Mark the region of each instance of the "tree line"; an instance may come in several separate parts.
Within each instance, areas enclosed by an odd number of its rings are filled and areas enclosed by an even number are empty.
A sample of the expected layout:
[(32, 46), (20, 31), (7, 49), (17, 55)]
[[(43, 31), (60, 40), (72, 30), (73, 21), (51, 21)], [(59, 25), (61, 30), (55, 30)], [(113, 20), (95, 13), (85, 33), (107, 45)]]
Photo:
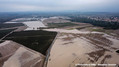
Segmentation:
[(119, 29), (119, 22), (114, 22), (102, 21), (98, 20), (100, 21), (96, 20), (95, 20), (83, 17), (77, 17), (73, 16), (69, 18), (72, 18), (70, 20), (73, 22), (78, 22), (89, 23), (95, 26), (104, 27), (104, 29)]

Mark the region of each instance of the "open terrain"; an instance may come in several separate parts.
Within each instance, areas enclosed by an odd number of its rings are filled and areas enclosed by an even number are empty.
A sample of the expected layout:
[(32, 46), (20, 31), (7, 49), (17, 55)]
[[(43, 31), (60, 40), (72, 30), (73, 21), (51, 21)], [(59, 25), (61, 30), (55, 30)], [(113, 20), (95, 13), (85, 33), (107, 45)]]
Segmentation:
[(119, 54), (115, 51), (119, 49), (119, 39), (115, 37), (108, 35), (104, 33), (98, 32), (100, 33), (96, 32), (85, 32), (87, 31), (80, 32), (82, 31), (76, 32), (78, 33), (71, 31), (73, 32), (67, 32), (66, 30), (62, 31), (62, 30), (60, 31), (59, 29), (59, 33), (56, 40), (51, 49), (50, 55), (49, 58), (47, 67), (75, 67), (76, 64), (119, 64), (119, 60), (116, 58), (119, 58)]
[[(65, 25), (64, 26), (62, 25), (67, 23), (50, 23), (51, 24), (55, 26), (58, 28), (43, 29), (47, 31), (54, 31), (58, 32), (58, 35), (51, 49), (49, 54), (48, 59), (47, 67), (84, 67), (82, 66), (76, 66), (77, 64), (119, 64), (119, 60), (116, 58), (119, 58), (119, 53), (118, 55), (119, 47), (119, 40), (118, 29), (115, 30), (111, 29), (106, 29), (103, 27), (99, 27), (91, 25), (87, 23), (71, 22), (66, 22), (70, 24), (71, 23), (76, 24), (78, 25)], [(58, 24), (60, 24), (62, 27), (57, 27)], [(112, 66), (115, 67), (114, 65)]]
[[(65, 17), (58, 17), (54, 16), (56, 17), (38, 18), (20, 18), (11, 20), (10, 23), (7, 22), (6, 24), (15, 24), (16, 26), (0, 28), (0, 34), (2, 34), (1, 37), (5, 36), (4, 40), (0, 41), (0, 65), (4, 67), (43, 67), (43, 63), (45, 67), (79, 67), (75, 65), (78, 64), (119, 64), (119, 60), (116, 58), (119, 58), (119, 29), (107, 29), (104, 27), (95, 26), (89, 23), (78, 22), (76, 21), (71, 21), (71, 18)], [(4, 35), (12, 31), (14, 31), (7, 36)], [(24, 25), (19, 25), (22, 23)], [(18, 26), (16, 25), (17, 24), (18, 24)], [(44, 63), (45, 61), (45, 65)]]
[(12, 41), (6, 40), (8, 41), (5, 41), (1, 43), (0, 44), (0, 67), (32, 67), (30, 66), (37, 67), (42, 67), (43, 65), (43, 61), (44, 63), (45, 56), (40, 53), (35, 51), (23, 46), (23, 45), (17, 43)]

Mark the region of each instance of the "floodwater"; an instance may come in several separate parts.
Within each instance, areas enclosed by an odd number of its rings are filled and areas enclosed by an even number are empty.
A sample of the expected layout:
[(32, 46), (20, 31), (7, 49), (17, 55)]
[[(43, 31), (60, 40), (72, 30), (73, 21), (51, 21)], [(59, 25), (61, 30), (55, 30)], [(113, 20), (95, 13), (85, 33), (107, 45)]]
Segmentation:
[(29, 21), (27, 22), (23, 22), (23, 24), (25, 24), (28, 28), (25, 30), (37, 30), (38, 28), (42, 28), (47, 27), (40, 21)]

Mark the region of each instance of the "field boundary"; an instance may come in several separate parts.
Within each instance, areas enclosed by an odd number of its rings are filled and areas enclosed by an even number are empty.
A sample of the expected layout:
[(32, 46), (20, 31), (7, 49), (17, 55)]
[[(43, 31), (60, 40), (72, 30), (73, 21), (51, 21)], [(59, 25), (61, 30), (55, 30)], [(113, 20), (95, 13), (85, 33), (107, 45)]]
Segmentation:
[(54, 39), (47, 51), (46, 58), (44, 62), (44, 66), (42, 67), (47, 67), (48, 59), (49, 58), (51, 49), (55, 42), (59, 33), (58, 31), (57, 34)]

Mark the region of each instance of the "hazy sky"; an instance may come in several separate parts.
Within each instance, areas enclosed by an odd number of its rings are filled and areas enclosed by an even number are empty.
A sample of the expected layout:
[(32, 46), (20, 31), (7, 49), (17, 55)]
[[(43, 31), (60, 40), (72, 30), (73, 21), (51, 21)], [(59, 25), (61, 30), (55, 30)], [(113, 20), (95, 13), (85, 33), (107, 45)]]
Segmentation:
[(75, 11), (86, 12), (90, 11), (91, 12), (119, 12), (119, 0), (0, 0), (0, 12), (15, 12), (20, 11), (18, 12), (23, 11)]

